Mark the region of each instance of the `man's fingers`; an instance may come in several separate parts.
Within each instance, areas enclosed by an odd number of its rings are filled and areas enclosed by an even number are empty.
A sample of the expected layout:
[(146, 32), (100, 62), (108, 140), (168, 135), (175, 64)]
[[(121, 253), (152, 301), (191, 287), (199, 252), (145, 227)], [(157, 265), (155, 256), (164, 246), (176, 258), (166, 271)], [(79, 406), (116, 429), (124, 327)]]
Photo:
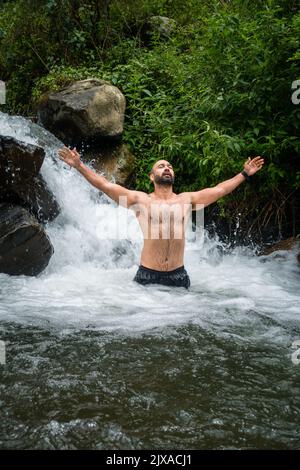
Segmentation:
[(72, 155), (76, 156), (77, 158), (77, 156), (80, 157), (80, 155), (77, 150), (75, 146), (72, 150)]
[(68, 158), (68, 157), (72, 156), (72, 152), (70, 150), (66, 151), (62, 149), (63, 150), (59, 150), (58, 153), (58, 155), (64, 158)]
[(65, 146), (60, 149), (58, 150), (61, 152), (68, 153), (72, 150), (68, 147)]
[(58, 153), (59, 158), (64, 161), (65, 161), (71, 156), (65, 152), (61, 150), (59, 150)]
[(258, 156), (256, 157), (251, 160), (246, 163), (249, 163), (251, 165), (259, 166), (264, 164), (264, 159), (260, 156)]
[(74, 157), (80, 157), (76, 149), (76, 147), (72, 147), (74, 148), (72, 149), (65, 146), (64, 147), (58, 150), (58, 155), (61, 160), (70, 165), (70, 162), (73, 162)]
[(69, 149), (68, 148), (64, 146), (63, 148), (59, 149), (59, 153), (68, 153), (69, 151)]

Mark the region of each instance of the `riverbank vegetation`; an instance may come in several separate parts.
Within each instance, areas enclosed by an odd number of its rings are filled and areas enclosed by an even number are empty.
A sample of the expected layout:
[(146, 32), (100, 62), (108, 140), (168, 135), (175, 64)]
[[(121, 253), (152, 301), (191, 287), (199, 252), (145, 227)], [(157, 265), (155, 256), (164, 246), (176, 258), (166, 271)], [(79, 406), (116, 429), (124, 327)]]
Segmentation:
[[(300, 230), (299, 212), (300, 206), (300, 142), (299, 137), (300, 105), (292, 96), (292, 83), (300, 79), (300, 13), (295, 0), (244, 1), (150, 0), (10, 0), (2, 2), (0, 13), (0, 78), (7, 83), (7, 104), (0, 110), (31, 116), (35, 114), (37, 104), (44, 95), (58, 89), (74, 80), (96, 77), (108, 80), (123, 91), (127, 101), (124, 140), (136, 156), (136, 176), (134, 184), (137, 189), (150, 190), (148, 173), (153, 161), (159, 158), (169, 159), (175, 165), (176, 191), (194, 190), (213, 185), (238, 173), (248, 156), (261, 155), (265, 158), (264, 168), (249, 185), (245, 184), (218, 204), (219, 215), (230, 221), (239, 219), (240, 229), (247, 226), (247, 233), (252, 236), (266, 227), (275, 235), (296, 235)], [(151, 29), (149, 25), (150, 17), (160, 15), (176, 20), (167, 32)]]

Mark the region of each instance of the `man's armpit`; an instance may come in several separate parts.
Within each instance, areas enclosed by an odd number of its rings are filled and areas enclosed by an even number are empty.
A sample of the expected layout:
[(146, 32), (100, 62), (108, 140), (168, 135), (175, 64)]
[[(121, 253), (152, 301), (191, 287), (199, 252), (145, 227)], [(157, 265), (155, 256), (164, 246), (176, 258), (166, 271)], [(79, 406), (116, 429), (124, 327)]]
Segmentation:
[(147, 202), (146, 198), (149, 196), (147, 194), (139, 191), (133, 191), (129, 199), (129, 204), (128, 208), (135, 211), (135, 212), (141, 208), (142, 206), (145, 207), (146, 207), (146, 202)]

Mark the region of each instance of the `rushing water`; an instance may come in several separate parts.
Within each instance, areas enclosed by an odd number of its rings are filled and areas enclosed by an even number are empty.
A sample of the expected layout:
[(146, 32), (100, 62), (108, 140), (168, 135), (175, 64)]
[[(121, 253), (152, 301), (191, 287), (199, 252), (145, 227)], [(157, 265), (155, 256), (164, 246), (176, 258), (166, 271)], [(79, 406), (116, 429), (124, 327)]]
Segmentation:
[[(0, 113), (0, 133), (12, 135), (26, 142), (42, 144), (48, 153), (41, 172), (55, 195), (62, 209), (59, 217), (45, 227), (56, 250), (46, 270), (37, 277), (0, 275), (0, 339), (6, 344), (6, 365), (0, 365), (0, 448), (5, 449), (154, 449), (299, 448), (300, 371), (293, 343), (300, 339), (299, 270), (294, 252), (279, 252), (266, 257), (257, 257), (248, 249), (237, 248), (229, 252), (216, 240), (188, 241), (185, 262), (192, 284), (190, 290), (155, 285), (141, 286), (132, 281), (139, 263), (142, 238), (123, 240), (106, 239), (104, 235), (114, 231), (118, 208), (93, 188), (74, 170), (69, 170), (55, 155), (61, 143), (44, 130), (22, 118), (12, 117)], [(129, 221), (133, 233), (140, 233), (133, 215)], [(122, 208), (120, 218), (125, 217), (126, 210)]]

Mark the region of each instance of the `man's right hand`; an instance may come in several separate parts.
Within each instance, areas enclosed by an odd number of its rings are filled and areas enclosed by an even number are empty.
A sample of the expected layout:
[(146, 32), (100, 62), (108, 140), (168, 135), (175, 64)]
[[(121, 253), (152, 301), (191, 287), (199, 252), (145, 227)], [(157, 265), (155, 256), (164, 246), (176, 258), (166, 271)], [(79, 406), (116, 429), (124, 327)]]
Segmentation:
[(80, 159), (80, 155), (77, 151), (75, 147), (71, 149), (65, 146), (63, 148), (58, 151), (59, 158), (69, 165), (71, 167), (78, 169), (80, 165), (81, 161)]

